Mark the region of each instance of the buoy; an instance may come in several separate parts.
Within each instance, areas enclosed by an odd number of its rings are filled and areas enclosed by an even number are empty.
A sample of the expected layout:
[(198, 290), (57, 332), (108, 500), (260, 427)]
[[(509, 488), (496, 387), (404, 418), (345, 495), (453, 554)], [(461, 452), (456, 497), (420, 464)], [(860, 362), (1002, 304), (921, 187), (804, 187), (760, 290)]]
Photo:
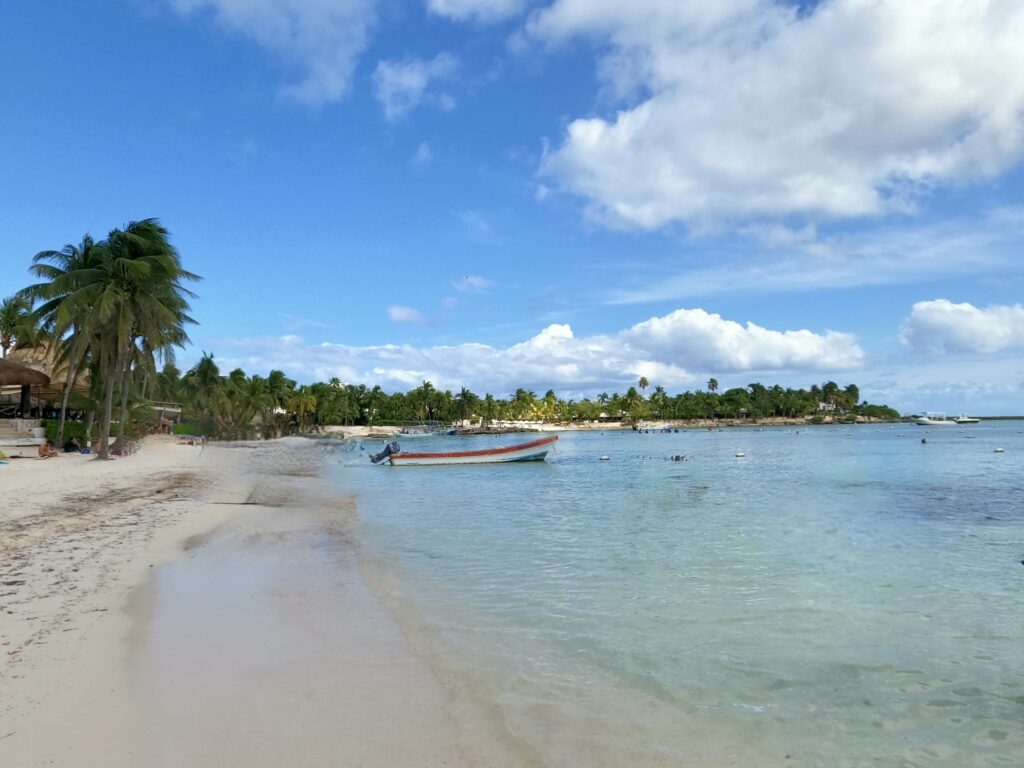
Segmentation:
[(602, 461), (608, 461), (610, 460), (608, 455), (602, 455), (599, 460)]
[(999, 453), (1004, 453), (1004, 449), (1002, 448), (996, 448), (995, 447), (994, 452)]
[(745, 457), (745, 453), (739, 452), (738, 451), (735, 455), (736, 458), (741, 458)]

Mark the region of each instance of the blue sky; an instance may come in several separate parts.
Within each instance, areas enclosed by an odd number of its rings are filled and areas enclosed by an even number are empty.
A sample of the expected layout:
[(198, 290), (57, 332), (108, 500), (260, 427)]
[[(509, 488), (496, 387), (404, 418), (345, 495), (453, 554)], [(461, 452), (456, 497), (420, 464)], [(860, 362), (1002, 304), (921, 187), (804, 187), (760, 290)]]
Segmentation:
[(0, 294), (22, 287), (31, 254), (150, 215), (163, 219), (189, 267), (202, 275), (192, 347), (179, 356), (183, 366), (208, 349), (222, 365), (259, 372), (279, 366), (301, 381), (330, 377), (402, 389), (422, 381), (504, 395), (519, 384), (570, 395), (623, 390), (641, 374), (675, 392), (718, 378), (724, 387), (756, 381), (800, 386), (828, 379), (858, 382), (867, 398), (903, 409), (1024, 413), (1024, 275), (1020, 255), (1024, 232), (1024, 82), (1024, 11), (1017, 2), (828, 2), (815, 5), (739, 0), (711, 4), (681, 0), (406, 0), (102, 0), (21, 4), (3, 11), (0, 137)]

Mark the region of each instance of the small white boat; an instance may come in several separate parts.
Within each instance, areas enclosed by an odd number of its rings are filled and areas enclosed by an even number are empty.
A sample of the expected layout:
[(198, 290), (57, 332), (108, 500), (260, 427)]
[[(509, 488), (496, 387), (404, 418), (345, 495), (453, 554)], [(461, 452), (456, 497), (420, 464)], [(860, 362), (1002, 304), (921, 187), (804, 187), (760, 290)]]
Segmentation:
[(961, 414), (954, 419), (955, 424), (975, 424), (980, 423), (981, 419), (980, 418), (967, 416), (963, 414)]
[(916, 420), (915, 424), (923, 426), (956, 426), (957, 422), (947, 418), (945, 413), (941, 412), (926, 412), (925, 415)]
[(446, 434), (448, 428), (439, 422), (425, 422), (423, 423), (406, 425), (398, 432), (398, 436), (405, 438), (416, 438), (431, 437)]
[(557, 434), (545, 438), (514, 446), (502, 447), (470, 451), (437, 453), (417, 452), (404, 453), (396, 442), (389, 443), (382, 452), (370, 457), (371, 461), (376, 464), (388, 462), (394, 466), (474, 464), (542, 461), (558, 439)]

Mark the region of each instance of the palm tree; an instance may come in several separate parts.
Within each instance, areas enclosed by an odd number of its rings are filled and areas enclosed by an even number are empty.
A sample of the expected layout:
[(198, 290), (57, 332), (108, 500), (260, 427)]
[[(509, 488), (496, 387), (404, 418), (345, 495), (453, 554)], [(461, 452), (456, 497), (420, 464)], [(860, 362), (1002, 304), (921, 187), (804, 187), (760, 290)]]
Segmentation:
[(32, 311), (32, 305), (31, 300), (23, 295), (16, 295), (4, 299), (0, 305), (0, 357), (6, 358), (8, 352), (21, 346), (31, 346), (35, 344), (39, 334), (39, 327), (35, 315)]
[(480, 400), (475, 394), (466, 387), (462, 387), (456, 395), (454, 399), (458, 403), (460, 415), (460, 420), (464, 426), (466, 419), (466, 413), (467, 409), (471, 409)]
[(710, 378), (707, 383), (707, 388), (709, 392), (714, 393), (718, 390), (719, 384), (716, 378)]
[(643, 403), (643, 398), (634, 387), (630, 387), (622, 401), (623, 407), (629, 415), (632, 422), (636, 422), (639, 414), (640, 409)]
[(375, 385), (370, 391), (367, 398), (368, 411), (367, 412), (368, 423), (372, 426), (382, 403), (386, 400), (386, 395), (380, 385)]
[(667, 398), (666, 391), (662, 385), (656, 386), (653, 394), (651, 400), (657, 404), (657, 413), (659, 418), (663, 417), (663, 412), (665, 407), (665, 403)]
[(224, 392), (224, 384), (213, 354), (203, 352), (201, 359), (185, 376), (183, 382), (191, 405), (195, 410), (205, 431), (213, 431), (217, 429), (226, 399)]
[(496, 402), (494, 396), (487, 392), (483, 401), (483, 415), (485, 424), (489, 424), (493, 419), (496, 409)]
[(641, 376), (638, 383), (642, 391), (644, 396), (649, 385), (649, 381), (645, 376)]
[(291, 396), (295, 386), (295, 382), (287, 378), (281, 370), (271, 370), (266, 379), (266, 388), (270, 401), (271, 415), (269, 431), (267, 426), (263, 429), (265, 438), (271, 431), (275, 437), (280, 434), (281, 428), (280, 419), (286, 403)]
[(98, 270), (107, 255), (103, 244), (98, 244), (86, 233), (79, 245), (67, 244), (60, 250), (41, 251), (34, 256), (30, 272), (46, 281), (28, 287), (23, 291), (24, 295), (42, 302), (36, 311), (44, 328), (54, 341), (54, 362), (65, 365), (65, 378), (57, 437), (58, 445), (63, 444), (67, 408), (70, 396), (83, 370), (87, 368), (99, 331), (95, 323), (96, 317), (92, 304), (96, 295), (93, 284), (99, 274)]
[(437, 392), (434, 386), (431, 382), (424, 380), (419, 388), (412, 391), (410, 395), (419, 405), (419, 415), (424, 420), (430, 419), (434, 411), (434, 402)]
[(532, 413), (536, 405), (536, 393), (531, 390), (526, 390), (520, 387), (513, 395), (512, 407), (517, 417), (522, 418)]
[(316, 411), (317, 407), (317, 398), (306, 385), (298, 388), (288, 402), (287, 407), (297, 416), (299, 431), (301, 432), (305, 431), (307, 417)]
[[(102, 329), (100, 354), (106, 388), (101, 424), (99, 458), (109, 458), (108, 442), (115, 386), (119, 378), (123, 383), (137, 348), (148, 362), (154, 356), (166, 356), (174, 346), (182, 346), (189, 340), (183, 326), (194, 321), (187, 313), (189, 308), (186, 298), (194, 295), (182, 285), (184, 281), (199, 280), (198, 276), (184, 270), (177, 252), (170, 244), (168, 231), (155, 219), (146, 219), (110, 232), (105, 245), (106, 256), (101, 263), (97, 280), (93, 283), (99, 295), (94, 305), (97, 322)], [(119, 441), (123, 438), (124, 422), (119, 427)]]

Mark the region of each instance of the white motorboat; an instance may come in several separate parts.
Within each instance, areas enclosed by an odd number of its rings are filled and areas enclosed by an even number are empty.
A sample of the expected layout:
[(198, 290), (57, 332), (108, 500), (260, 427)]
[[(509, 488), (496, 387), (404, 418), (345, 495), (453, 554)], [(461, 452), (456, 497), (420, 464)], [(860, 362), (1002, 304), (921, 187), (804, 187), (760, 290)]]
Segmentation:
[(918, 418), (914, 423), (922, 426), (956, 426), (957, 422), (948, 418), (944, 412), (926, 412), (923, 416)]
[(388, 462), (393, 466), (472, 464), (542, 461), (558, 439), (557, 434), (538, 440), (512, 446), (470, 451), (452, 452), (403, 452), (398, 444), (393, 442), (388, 444), (381, 453), (370, 457), (371, 461), (376, 464)]
[(961, 425), (968, 424), (975, 424), (980, 423), (981, 419), (976, 417), (972, 417), (962, 414), (961, 414), (955, 418), (954, 422)]

